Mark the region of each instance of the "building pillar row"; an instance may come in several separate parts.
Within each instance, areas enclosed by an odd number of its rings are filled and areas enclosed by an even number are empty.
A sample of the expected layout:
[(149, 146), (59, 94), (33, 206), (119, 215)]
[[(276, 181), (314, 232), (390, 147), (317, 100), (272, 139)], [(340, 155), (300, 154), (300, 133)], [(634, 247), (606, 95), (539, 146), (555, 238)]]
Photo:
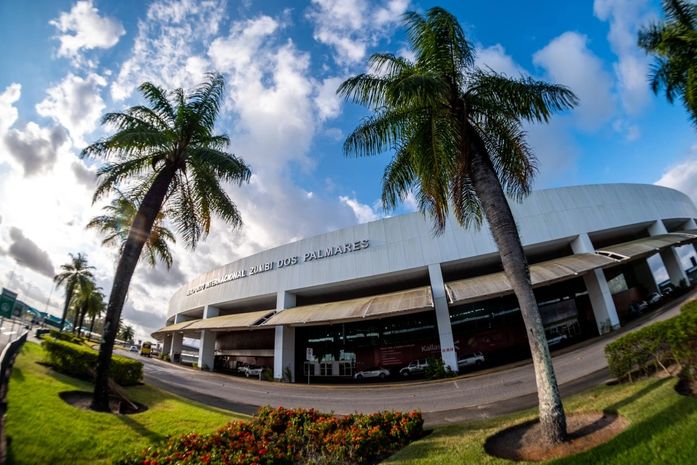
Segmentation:
[[(682, 230), (687, 231), (693, 230), (691, 231), (697, 230), (697, 223), (694, 218), (693, 220), (692, 218), (682, 225)], [(696, 254), (697, 254), (697, 242), (693, 242), (692, 245)]]
[[(201, 330), (198, 361), (198, 368), (205, 370), (212, 371), (214, 367), (215, 346), (217, 333), (205, 329)], [(217, 307), (206, 305), (203, 311), (203, 319), (213, 318), (214, 317), (219, 316), (219, 310)]]
[[(276, 381), (280, 381), (284, 380), (284, 371), (288, 370), (290, 373), (290, 382), (295, 382), (295, 327), (289, 326), (275, 326), (274, 353), (274, 359), (273, 376)], [(277, 302), (276, 307), (277, 313), (286, 309), (295, 307), (296, 303), (296, 295), (286, 291), (279, 291), (277, 294)]]
[(428, 266), (429, 276), (436, 316), (440, 347), (442, 360), (453, 372), (458, 372), (457, 353), (454, 342), (446, 292), (440, 264), (432, 264)]
[(172, 334), (165, 334), (163, 342), (163, 345), (161, 353), (169, 355), (171, 350), (172, 342)]
[[(660, 251), (660, 255), (671, 282), (676, 288), (685, 285), (689, 283), (687, 276), (682, 266), (680, 258), (674, 247), (670, 246)], [(657, 220), (648, 229), (648, 233), (653, 236), (669, 233), (661, 220)]]
[[(608, 284), (602, 269), (596, 269), (583, 275), (584, 283), (589, 296), (599, 334), (605, 333), (620, 327), (620, 323), (615, 305), (610, 292)], [(595, 249), (587, 233), (581, 233), (571, 244), (572, 250), (575, 254), (588, 253), (594, 253)]]

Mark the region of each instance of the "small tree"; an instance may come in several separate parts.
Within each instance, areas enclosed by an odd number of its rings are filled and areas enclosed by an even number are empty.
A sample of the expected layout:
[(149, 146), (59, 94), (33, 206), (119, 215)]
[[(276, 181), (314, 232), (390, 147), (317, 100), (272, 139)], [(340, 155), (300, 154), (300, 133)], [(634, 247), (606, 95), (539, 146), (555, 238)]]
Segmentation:
[(95, 279), (91, 271), (95, 267), (87, 265), (87, 256), (79, 252), (76, 256), (69, 254), (71, 260), (69, 263), (61, 265), (62, 272), (54, 276), (54, 283), (58, 286), (64, 285), (66, 289), (66, 296), (60, 326), (61, 332), (65, 326), (65, 321), (74, 292)]

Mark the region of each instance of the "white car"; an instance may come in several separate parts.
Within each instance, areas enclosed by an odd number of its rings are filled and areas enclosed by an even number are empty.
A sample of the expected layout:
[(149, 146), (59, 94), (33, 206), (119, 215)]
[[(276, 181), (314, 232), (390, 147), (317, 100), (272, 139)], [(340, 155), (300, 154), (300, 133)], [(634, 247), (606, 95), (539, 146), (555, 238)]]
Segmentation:
[(408, 377), (412, 375), (423, 374), (428, 366), (428, 361), (425, 359), (421, 359), (410, 362), (407, 366), (400, 369), (400, 375), (404, 377)]
[(389, 370), (381, 367), (373, 367), (354, 373), (354, 379), (359, 380), (370, 378), (375, 378), (384, 379), (390, 375)]
[(478, 366), (484, 363), (485, 359), (484, 355), (480, 352), (474, 352), (476, 353), (471, 353), (464, 356), (457, 361), (458, 367), (460, 369), (472, 366)]
[(238, 374), (246, 376), (247, 378), (254, 377), (259, 377), (263, 371), (263, 367), (256, 367), (248, 365), (244, 365), (237, 368)]
[(566, 335), (562, 334), (555, 336), (547, 339), (547, 343), (548, 347), (552, 347), (560, 344), (564, 342), (568, 339)]

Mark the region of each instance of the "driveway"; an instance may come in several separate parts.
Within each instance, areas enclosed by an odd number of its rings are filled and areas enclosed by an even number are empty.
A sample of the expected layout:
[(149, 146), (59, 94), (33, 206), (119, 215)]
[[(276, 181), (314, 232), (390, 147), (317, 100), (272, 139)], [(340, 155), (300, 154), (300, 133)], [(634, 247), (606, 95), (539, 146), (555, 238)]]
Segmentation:
[[(535, 406), (537, 402), (535, 382), (532, 364), (528, 362), (446, 380), (362, 385), (315, 385), (272, 383), (201, 371), (153, 359), (137, 358), (144, 362), (144, 377), (146, 382), (167, 391), (210, 405), (250, 414), (260, 405), (311, 408), (343, 414), (355, 412), (373, 412), (387, 409), (404, 411), (418, 409), (422, 411), (427, 424), (431, 426), (499, 415)], [(554, 353), (553, 362), (563, 397), (575, 393), (601, 383), (609, 378), (603, 350), (608, 343), (632, 329), (675, 316), (683, 302), (697, 295), (697, 290), (607, 336), (596, 338)], [(124, 355), (136, 357), (126, 352), (120, 351)]]

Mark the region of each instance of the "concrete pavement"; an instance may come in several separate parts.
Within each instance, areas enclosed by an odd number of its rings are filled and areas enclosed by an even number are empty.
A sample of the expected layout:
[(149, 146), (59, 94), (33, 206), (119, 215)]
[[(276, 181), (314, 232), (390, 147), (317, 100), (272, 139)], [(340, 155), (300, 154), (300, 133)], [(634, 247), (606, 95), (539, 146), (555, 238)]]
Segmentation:
[[(311, 408), (343, 414), (355, 412), (371, 412), (388, 409), (405, 411), (415, 409), (422, 411), (428, 425), (446, 424), (476, 418), (485, 418), (536, 406), (537, 402), (535, 381), (531, 362), (446, 380), (356, 385), (312, 385), (272, 383), (201, 371), (153, 359), (137, 358), (145, 363), (144, 376), (146, 382), (167, 391), (210, 405), (250, 414), (262, 405)], [(617, 332), (585, 342), (557, 353), (552, 357), (563, 397), (581, 391), (604, 382), (609, 376), (603, 350), (608, 343), (630, 330), (657, 321), (669, 318), (677, 314), (682, 303), (697, 294), (693, 292), (664, 308), (643, 317)]]

